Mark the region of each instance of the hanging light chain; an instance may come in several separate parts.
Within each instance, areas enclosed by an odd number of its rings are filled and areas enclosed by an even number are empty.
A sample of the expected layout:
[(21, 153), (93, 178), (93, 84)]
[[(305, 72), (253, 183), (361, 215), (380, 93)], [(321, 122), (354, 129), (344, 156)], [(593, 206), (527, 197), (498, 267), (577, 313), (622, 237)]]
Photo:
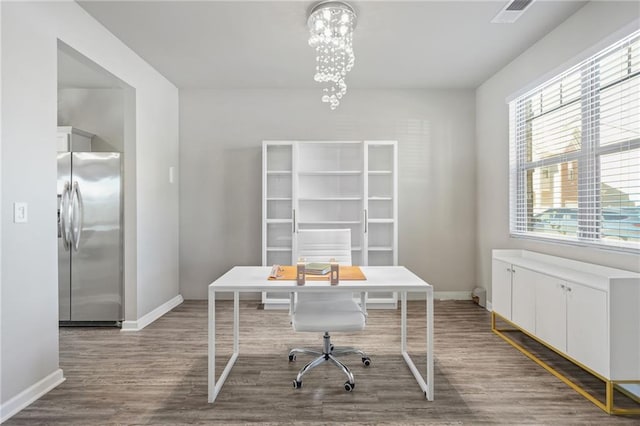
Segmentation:
[(345, 79), (346, 75), (353, 67), (355, 60), (352, 42), (352, 36), (356, 21), (356, 14), (348, 4), (337, 1), (328, 1), (318, 4), (312, 11), (308, 20), (308, 25), (310, 32), (309, 45), (315, 48), (316, 54), (316, 72), (314, 76), (314, 81), (324, 84), (322, 101), (328, 103), (332, 110), (336, 109), (347, 90)]

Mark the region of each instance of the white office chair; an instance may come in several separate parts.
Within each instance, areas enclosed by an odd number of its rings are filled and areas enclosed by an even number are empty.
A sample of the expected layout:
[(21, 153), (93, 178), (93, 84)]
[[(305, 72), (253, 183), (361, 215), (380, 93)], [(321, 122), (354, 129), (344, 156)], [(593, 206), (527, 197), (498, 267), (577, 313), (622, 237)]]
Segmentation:
[[(297, 352), (318, 356), (302, 368), (293, 382), (294, 389), (300, 388), (302, 384), (302, 378), (308, 371), (325, 362), (330, 361), (344, 372), (348, 379), (344, 386), (346, 391), (352, 391), (355, 386), (353, 374), (336, 356), (356, 353), (360, 355), (365, 366), (369, 366), (371, 361), (364, 351), (353, 348), (336, 348), (331, 342), (329, 332), (343, 332), (360, 331), (364, 329), (366, 321), (366, 296), (361, 297), (361, 306), (356, 303), (351, 292), (336, 291), (329, 293), (298, 293), (297, 300), (292, 299), (291, 317), (293, 329), (298, 332), (324, 332), (322, 351), (299, 348), (292, 349), (289, 353), (289, 361), (295, 361)], [(306, 262), (327, 262), (333, 257), (340, 265), (351, 265), (351, 236), (350, 229), (321, 229), (317, 230), (299, 230), (297, 241), (297, 258), (304, 258)]]

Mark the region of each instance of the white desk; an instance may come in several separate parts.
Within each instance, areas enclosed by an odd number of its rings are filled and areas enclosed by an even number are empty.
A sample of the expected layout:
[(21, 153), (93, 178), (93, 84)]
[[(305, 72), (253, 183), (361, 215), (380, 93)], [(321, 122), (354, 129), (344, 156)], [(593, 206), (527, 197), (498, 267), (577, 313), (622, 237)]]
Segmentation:
[[(433, 287), (402, 266), (378, 266), (360, 267), (367, 279), (355, 281), (340, 281), (339, 285), (332, 287), (328, 281), (307, 281), (304, 286), (298, 286), (294, 280), (267, 280), (271, 267), (238, 266), (233, 268), (210, 285), (208, 303), (209, 308), (208, 369), (208, 402), (214, 402), (231, 370), (239, 354), (239, 293), (268, 291), (285, 292), (316, 292), (339, 291), (359, 292), (368, 291), (394, 291), (400, 293), (401, 299), (401, 346), (400, 351), (408, 366), (415, 377), (427, 400), (432, 401), (434, 397), (433, 328)], [(406, 341), (407, 331), (407, 292), (421, 292), (426, 294), (426, 378), (424, 378), (408, 354)], [(234, 292), (233, 352), (218, 380), (216, 382), (215, 363), (215, 299), (218, 292)]]

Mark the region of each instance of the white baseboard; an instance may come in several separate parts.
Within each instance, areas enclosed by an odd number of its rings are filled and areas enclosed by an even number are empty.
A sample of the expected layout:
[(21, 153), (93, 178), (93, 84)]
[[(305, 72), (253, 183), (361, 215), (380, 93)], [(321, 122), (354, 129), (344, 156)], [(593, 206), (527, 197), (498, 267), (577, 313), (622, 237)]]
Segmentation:
[(62, 369), (58, 369), (38, 382), (29, 387), (0, 406), (0, 423), (3, 423), (23, 409), (65, 381)]
[(491, 301), (487, 301), (486, 303), (487, 305), (486, 307), (487, 311), (492, 312), (493, 310), (492, 306), (492, 302)]
[[(434, 300), (471, 300), (471, 291), (434, 291)], [(417, 292), (411, 292), (407, 294), (407, 300), (425, 300), (425, 294)]]
[(183, 297), (180, 294), (175, 297), (151, 311), (135, 321), (123, 321), (121, 331), (124, 332), (140, 331), (141, 330), (173, 309), (184, 301)]
[(446, 291), (440, 292), (436, 291), (434, 294), (434, 300), (471, 300), (472, 295), (471, 291)]

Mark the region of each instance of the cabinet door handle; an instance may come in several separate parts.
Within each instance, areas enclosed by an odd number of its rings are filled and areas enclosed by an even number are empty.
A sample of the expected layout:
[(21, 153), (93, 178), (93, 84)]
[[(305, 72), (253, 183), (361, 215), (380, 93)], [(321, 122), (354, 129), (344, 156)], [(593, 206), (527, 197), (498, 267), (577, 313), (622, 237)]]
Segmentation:
[(561, 289), (565, 289), (567, 287), (563, 284), (561, 284), (560, 287)]
[(567, 291), (571, 292), (572, 290), (572, 288), (567, 286), (566, 289)]
[(292, 211), (292, 233), (296, 233), (296, 212), (294, 208)]
[(368, 231), (368, 218), (367, 209), (364, 209), (364, 233), (367, 233)]

